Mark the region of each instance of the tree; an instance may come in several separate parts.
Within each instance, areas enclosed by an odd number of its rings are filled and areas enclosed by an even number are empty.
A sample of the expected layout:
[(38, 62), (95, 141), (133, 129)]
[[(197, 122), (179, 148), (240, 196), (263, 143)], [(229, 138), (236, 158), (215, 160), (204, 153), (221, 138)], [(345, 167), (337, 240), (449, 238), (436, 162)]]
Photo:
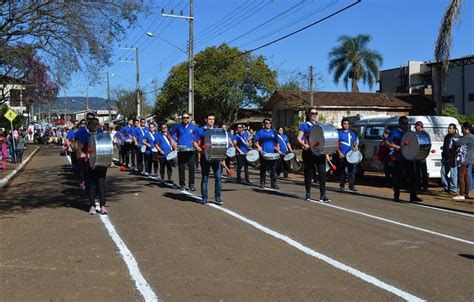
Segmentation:
[(446, 72), (449, 65), (447, 63), (449, 59), (452, 45), (452, 32), (453, 26), (459, 18), (462, 4), (464, 0), (451, 0), (447, 7), (442, 20), (441, 25), (437, 39), (435, 47), (435, 57), (438, 62), (443, 62), (443, 66)]
[[(205, 113), (214, 112), (218, 121), (230, 124), (238, 118), (239, 110), (243, 108), (261, 107), (277, 86), (276, 72), (270, 69), (262, 56), (255, 56), (243, 53), (239, 49), (223, 44), (217, 47), (210, 47), (199, 53), (195, 57), (195, 119), (199, 122), (203, 121)], [(188, 98), (188, 71), (186, 63), (181, 63), (171, 69), (169, 76), (165, 81), (155, 104), (155, 113), (161, 120), (172, 118), (187, 110)]]
[(379, 68), (383, 62), (383, 57), (379, 52), (368, 48), (368, 43), (372, 40), (370, 35), (361, 34), (353, 37), (347, 35), (343, 35), (338, 38), (339, 45), (333, 48), (328, 54), (329, 60), (329, 71), (330, 73), (334, 72), (333, 81), (338, 84), (341, 76), (347, 91), (349, 79), (351, 81), (351, 92), (359, 92), (358, 82), (361, 80), (371, 88), (372, 88), (378, 78)]
[(0, 53), (2, 54), (0, 68), (0, 75), (9, 76), (9, 70), (4, 67), (8, 65), (7, 59), (14, 60), (14, 56), (3, 56), (8, 50), (26, 47), (32, 50), (37, 50), (38, 57), (49, 63), (55, 70), (56, 80), (62, 85), (68, 80), (71, 73), (80, 70), (86, 71), (92, 76), (97, 76), (100, 68), (109, 63), (112, 52), (112, 43), (123, 37), (125, 30), (135, 23), (138, 14), (146, 9), (142, 1), (133, 0), (71, 1), (45, 0), (40, 1), (22, 0), (8, 0), (1, 3), (0, 10)]
[(122, 114), (126, 117), (137, 117), (137, 113), (136, 92), (133, 90), (117, 89), (112, 91), (113, 98), (116, 99), (117, 110), (118, 114)]

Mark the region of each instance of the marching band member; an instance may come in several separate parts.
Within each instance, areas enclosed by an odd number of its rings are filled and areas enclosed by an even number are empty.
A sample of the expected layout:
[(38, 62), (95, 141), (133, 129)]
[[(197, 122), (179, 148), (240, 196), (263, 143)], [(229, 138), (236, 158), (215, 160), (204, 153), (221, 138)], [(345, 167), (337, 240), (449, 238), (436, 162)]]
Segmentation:
[[(128, 118), (127, 125), (121, 129), (121, 133), (124, 140), (124, 153), (125, 157), (124, 160), (124, 164), (128, 167), (133, 169), (135, 166), (135, 160), (133, 155), (132, 157), (134, 147), (133, 142), (133, 136), (134, 130), (133, 125), (134, 121), (133, 118)], [(130, 162), (131, 164), (133, 166), (130, 166)]]
[(266, 171), (270, 169), (271, 188), (278, 189), (280, 188), (276, 185), (276, 160), (271, 160), (265, 159), (263, 155), (266, 153), (279, 153), (280, 148), (279, 147), (277, 135), (276, 131), (272, 127), (272, 123), (270, 119), (266, 118), (263, 121), (263, 128), (259, 130), (256, 134), (254, 138), (255, 144), (257, 148), (260, 153), (260, 188), (265, 188)]
[(113, 141), (116, 145), (119, 153), (119, 162), (121, 165), (125, 165), (125, 146), (124, 148), (125, 141), (122, 135), (121, 131), (116, 131), (113, 137)]
[(142, 140), (142, 144), (146, 146), (146, 149), (144, 155), (145, 169), (145, 173), (151, 176), (152, 172), (152, 167), (153, 167), (155, 174), (153, 175), (158, 175), (158, 161), (153, 159), (153, 148), (155, 148), (155, 143), (154, 143), (157, 132), (155, 130), (155, 125), (154, 123), (150, 123), (148, 130), (145, 134)]
[(399, 202), (400, 188), (402, 184), (402, 179), (404, 176), (408, 177), (408, 184), (410, 192), (410, 201), (423, 201), (417, 195), (417, 186), (418, 182), (416, 177), (415, 164), (413, 161), (409, 161), (404, 158), (401, 152), (401, 147), (403, 134), (409, 130), (409, 124), (407, 116), (401, 116), (399, 119), (399, 128), (393, 130), (386, 139), (386, 143), (389, 147), (395, 149), (392, 155), (392, 159), (395, 163), (396, 167), (393, 169), (392, 174), (393, 179), (392, 182), (394, 190), (394, 200)]
[[(345, 185), (347, 176), (349, 183), (349, 190), (357, 193), (357, 189), (355, 187), (355, 181), (356, 165), (348, 162), (346, 157), (350, 150), (357, 150), (358, 147), (356, 134), (349, 129), (350, 125), (350, 121), (346, 118), (343, 118), (341, 122), (342, 129), (338, 130), (339, 140), (339, 144), (338, 148), (337, 153), (340, 159), (338, 168), (339, 172), (340, 190), (344, 190)], [(348, 175), (346, 175), (346, 166), (348, 171)]]
[(220, 161), (210, 161), (206, 158), (206, 154), (203, 152), (205, 148), (204, 143), (204, 135), (207, 130), (214, 128), (215, 118), (215, 114), (210, 113), (206, 115), (205, 119), (206, 125), (198, 129), (197, 129), (194, 140), (193, 144), (197, 151), (201, 153), (201, 169), (202, 177), (201, 184), (202, 204), (206, 204), (208, 201), (208, 183), (210, 171), (211, 167), (214, 173), (215, 183), (215, 202), (219, 205), (223, 205), (223, 202), (221, 198), (222, 177), (222, 167)]
[(74, 175), (75, 174), (77, 173), (77, 162), (76, 153), (74, 147), (74, 136), (76, 131), (77, 123), (73, 122), (71, 129), (67, 132), (66, 138), (67, 152), (71, 159), (71, 163)]
[[(146, 128), (146, 123), (145, 119), (140, 119), (139, 121), (135, 120), (135, 130), (134, 134), (135, 146), (136, 157), (137, 163), (137, 167), (138, 173), (145, 174), (144, 169), (144, 152), (142, 152), (142, 149), (143, 143), (143, 139), (148, 131), (149, 131), (147, 127)], [(146, 148), (143, 148), (144, 150), (143, 151), (147, 151), (146, 150)]]
[[(185, 113), (182, 116), (182, 122), (174, 127), (168, 138), (172, 141), (174, 147), (178, 149), (178, 161), (179, 183), (179, 188), (182, 192), (185, 188), (185, 171), (186, 165), (188, 165), (189, 171), (189, 191), (195, 191), (195, 160), (193, 143), (197, 128), (196, 126), (190, 123), (190, 118), (189, 114)], [(172, 135), (176, 135), (176, 142), (171, 139)]]
[[(233, 147), (233, 139), (234, 133), (233, 129), (228, 129), (227, 125), (226, 124), (222, 124), (221, 127), (223, 129), (227, 132), (228, 136), (228, 142), (227, 146), (228, 148)], [(231, 158), (226, 155), (225, 160), (225, 162), (224, 160), (226, 166), (229, 170), (227, 172), (227, 176), (231, 176), (231, 172), (232, 173), (230, 169)]]
[(90, 167), (88, 155), (88, 142), (90, 135), (97, 134), (99, 127), (99, 120), (96, 118), (91, 118), (88, 124), (88, 132), (83, 131), (78, 134), (75, 138), (78, 144), (77, 153), (82, 162), (82, 166), (84, 170), (85, 182), (86, 190), (90, 205), (89, 214), (92, 215), (96, 214), (95, 199), (96, 195), (99, 194), (100, 206), (100, 213), (104, 215), (108, 214), (106, 207), (105, 190), (105, 181), (107, 169), (106, 167), (96, 167), (93, 169)]
[(165, 167), (167, 174), (167, 181), (173, 184), (172, 177), (172, 163), (166, 159), (167, 156), (173, 149), (172, 145), (168, 137), (169, 137), (168, 128), (166, 124), (162, 124), (161, 131), (156, 133), (155, 140), (154, 142), (156, 147), (161, 155), (159, 160), (160, 166), (160, 173), (161, 181), (164, 182), (165, 178)]
[[(417, 177), (419, 181), (419, 185), (420, 191), (427, 191), (428, 189), (428, 182), (429, 176), (428, 178), (427, 164), (426, 159), (424, 159), (420, 161), (416, 161), (416, 169)], [(425, 132), (429, 137), (429, 135), (425, 130), (422, 121), (417, 121), (415, 124), (415, 128), (416, 132)]]
[(238, 133), (234, 135), (233, 139), (233, 143), (236, 149), (237, 173), (237, 181), (241, 183), (241, 172), (244, 167), (244, 172), (245, 184), (251, 184), (249, 176), (248, 163), (246, 159), (246, 155), (249, 150), (249, 146), (251, 146), (251, 142), (250, 140), (249, 133), (245, 131), (243, 125), (239, 124), (237, 128)]
[(302, 155), (304, 166), (305, 185), (306, 193), (306, 200), (311, 200), (311, 184), (314, 176), (315, 166), (318, 171), (319, 184), (320, 190), (320, 202), (328, 203), (330, 200), (326, 194), (326, 161), (328, 157), (326, 154), (316, 155), (311, 151), (309, 143), (309, 137), (312, 127), (317, 124), (317, 119), (318, 113), (316, 108), (310, 108), (307, 112), (307, 121), (301, 124), (298, 133), (297, 139), (303, 150)]
[(290, 168), (288, 162), (284, 160), (284, 156), (289, 153), (293, 152), (293, 150), (288, 137), (284, 132), (284, 131), (283, 127), (279, 127), (277, 133), (281, 156), (279, 160), (278, 158), (277, 165), (276, 173), (278, 177), (282, 171), (283, 172), (284, 178), (288, 178), (289, 168)]

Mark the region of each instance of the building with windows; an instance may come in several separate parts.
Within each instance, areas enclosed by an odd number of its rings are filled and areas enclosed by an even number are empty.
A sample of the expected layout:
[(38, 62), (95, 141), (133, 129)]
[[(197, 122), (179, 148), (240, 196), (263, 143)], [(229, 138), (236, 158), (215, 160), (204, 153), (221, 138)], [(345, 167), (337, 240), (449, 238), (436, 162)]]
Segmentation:
[[(436, 88), (436, 70), (440, 63), (434, 62), (409, 61), (407, 65), (396, 68), (384, 70), (380, 71), (379, 80), (379, 93), (417, 93), (429, 96), (432, 96)], [(449, 60), (448, 72), (442, 75), (442, 84), (441, 91), (443, 104), (453, 104), (458, 110), (460, 114), (470, 115), (474, 113), (474, 55)]]

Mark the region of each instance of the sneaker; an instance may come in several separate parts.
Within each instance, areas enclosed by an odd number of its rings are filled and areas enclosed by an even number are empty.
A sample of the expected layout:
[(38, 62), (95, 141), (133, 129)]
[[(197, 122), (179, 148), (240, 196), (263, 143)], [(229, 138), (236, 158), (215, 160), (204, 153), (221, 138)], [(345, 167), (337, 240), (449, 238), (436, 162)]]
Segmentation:
[(85, 183), (86, 182), (82, 181), (80, 183), (80, 188), (84, 190), (85, 188)]
[(353, 192), (358, 192), (358, 190), (354, 187), (350, 187), (349, 190)]
[(344, 191), (345, 190), (344, 185), (340, 185), (339, 188), (340, 191)]
[(107, 215), (108, 213), (108, 212), (105, 206), (101, 206), (100, 213), (102, 215)]
[(410, 198), (410, 202), (420, 202), (424, 201), (420, 198), (416, 196), (412, 198)]
[(311, 200), (311, 193), (306, 193), (305, 198), (305, 200)]
[(265, 188), (265, 184), (264, 183), (260, 183), (260, 186), (258, 186), (262, 189), (264, 189)]
[(329, 203), (331, 200), (325, 195), (321, 197), (319, 201), (323, 203)]
[(219, 198), (216, 198), (215, 201), (216, 204), (219, 205), (223, 205), (223, 201)]
[(208, 199), (206, 198), (202, 198), (201, 200), (201, 204), (204, 205), (208, 203)]
[(280, 189), (278, 185), (275, 184), (270, 187), (277, 190)]
[(89, 211), (89, 215), (95, 215), (96, 213), (96, 208), (94, 204), (93, 206), (91, 206)]
[(459, 195), (455, 196), (452, 198), (454, 201), (463, 201), (465, 200), (465, 196)]
[(181, 191), (185, 191), (185, 187), (181, 185), (182, 186), (178, 186), (178, 190)]
[(196, 191), (196, 188), (194, 186), (190, 186), (189, 189), (191, 191)]

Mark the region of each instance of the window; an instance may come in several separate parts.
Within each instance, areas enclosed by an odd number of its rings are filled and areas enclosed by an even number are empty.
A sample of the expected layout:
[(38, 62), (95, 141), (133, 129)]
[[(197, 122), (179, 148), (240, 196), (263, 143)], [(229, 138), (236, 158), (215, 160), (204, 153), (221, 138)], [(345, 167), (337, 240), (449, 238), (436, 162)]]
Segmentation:
[(385, 126), (381, 125), (376, 125), (378, 126), (368, 126), (366, 131), (365, 134), (365, 138), (368, 139), (380, 139), (384, 136), (383, 135), (385, 128)]
[(454, 103), (455, 101), (455, 97), (454, 95), (451, 95), (447, 96), (443, 96), (442, 101), (444, 103)]
[(474, 102), (474, 93), (469, 93), (468, 96), (468, 101), (470, 102)]

